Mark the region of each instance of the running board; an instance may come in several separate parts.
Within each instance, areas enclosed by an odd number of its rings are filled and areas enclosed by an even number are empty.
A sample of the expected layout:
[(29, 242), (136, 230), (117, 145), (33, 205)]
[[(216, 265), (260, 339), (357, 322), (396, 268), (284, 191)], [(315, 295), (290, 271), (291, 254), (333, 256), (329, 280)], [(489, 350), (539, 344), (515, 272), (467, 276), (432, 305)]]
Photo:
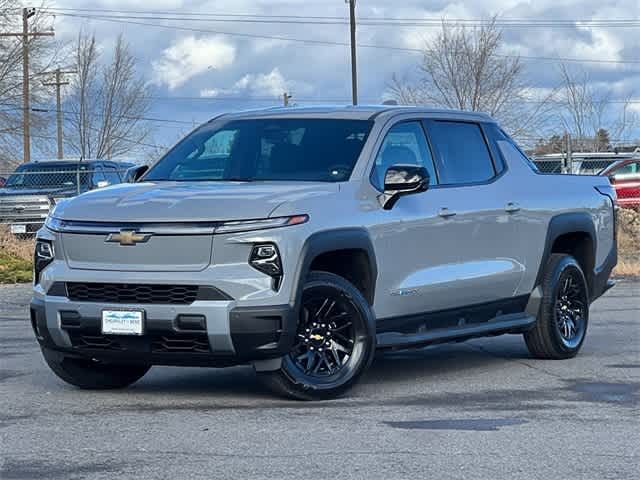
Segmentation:
[(390, 348), (397, 349), (412, 348), (426, 346), (431, 344), (464, 341), (471, 338), (498, 335), (508, 333), (521, 333), (535, 325), (536, 317), (519, 314), (520, 315), (506, 315), (484, 323), (448, 328), (436, 329), (424, 332), (404, 334), (397, 332), (385, 332), (377, 335), (377, 348), (384, 349)]

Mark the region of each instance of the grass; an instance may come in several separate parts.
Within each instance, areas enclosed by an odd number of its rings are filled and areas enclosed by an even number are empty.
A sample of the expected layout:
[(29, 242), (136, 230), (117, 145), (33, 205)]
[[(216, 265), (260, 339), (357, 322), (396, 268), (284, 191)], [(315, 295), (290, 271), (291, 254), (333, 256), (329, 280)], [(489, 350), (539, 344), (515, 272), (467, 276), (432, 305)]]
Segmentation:
[[(34, 243), (34, 239), (19, 239), (0, 226), (0, 283), (11, 283), (30, 282), (32, 278), (32, 259)], [(618, 213), (618, 264), (614, 271), (614, 276), (640, 276), (640, 212), (622, 208)]]
[(628, 209), (620, 209), (618, 213), (618, 263), (614, 271), (614, 275), (619, 276), (640, 276), (640, 212)]
[(5, 228), (0, 228), (0, 284), (5, 283), (13, 283), (30, 282), (32, 279), (32, 274), (33, 262), (32, 258), (34, 241), (32, 239), (26, 240), (18, 239)]

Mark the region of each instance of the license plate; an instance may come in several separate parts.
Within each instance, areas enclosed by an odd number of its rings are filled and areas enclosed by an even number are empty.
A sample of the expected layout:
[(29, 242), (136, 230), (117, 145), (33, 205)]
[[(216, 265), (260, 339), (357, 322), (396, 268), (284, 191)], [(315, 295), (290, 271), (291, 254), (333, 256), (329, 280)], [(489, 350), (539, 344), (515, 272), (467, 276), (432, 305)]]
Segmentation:
[(102, 310), (102, 334), (123, 335), (143, 335), (143, 320), (144, 318), (143, 311), (137, 310)]
[(11, 233), (14, 234), (23, 234), (27, 233), (27, 229), (26, 225), (11, 225), (10, 228)]

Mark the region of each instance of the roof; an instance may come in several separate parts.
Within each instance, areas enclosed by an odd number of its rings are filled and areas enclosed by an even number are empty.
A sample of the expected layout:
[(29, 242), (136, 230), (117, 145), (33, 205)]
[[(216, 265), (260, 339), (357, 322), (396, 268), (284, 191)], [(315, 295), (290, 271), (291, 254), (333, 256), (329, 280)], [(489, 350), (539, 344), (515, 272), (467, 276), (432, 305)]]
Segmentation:
[(88, 164), (102, 163), (105, 164), (129, 164), (133, 165), (133, 163), (127, 160), (123, 161), (117, 160), (95, 159), (83, 159), (83, 160), (71, 158), (65, 159), (39, 159), (33, 160), (23, 165), (43, 164), (52, 165), (65, 165)]
[(362, 120), (366, 120), (384, 116), (392, 116), (407, 113), (415, 113), (427, 116), (435, 116), (456, 119), (464, 119), (478, 121), (494, 121), (485, 113), (442, 109), (438, 109), (415, 106), (377, 105), (339, 106), (329, 106), (299, 107), (295, 106), (289, 107), (279, 107), (233, 112), (215, 117), (212, 121), (219, 118), (230, 119), (273, 118), (326, 118)]

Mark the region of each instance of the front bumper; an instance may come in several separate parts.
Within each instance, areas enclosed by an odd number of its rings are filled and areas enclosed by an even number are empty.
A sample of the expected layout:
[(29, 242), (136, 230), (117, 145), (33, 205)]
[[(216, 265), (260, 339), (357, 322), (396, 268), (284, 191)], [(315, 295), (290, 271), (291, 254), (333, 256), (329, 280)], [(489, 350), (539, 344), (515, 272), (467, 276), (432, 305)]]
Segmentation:
[[(261, 307), (237, 307), (234, 301), (196, 301), (188, 305), (128, 304), (108, 304), (72, 301), (63, 296), (39, 295), (35, 293), (30, 305), (30, 313), (33, 330), (41, 346), (70, 356), (89, 358), (105, 362), (135, 364), (189, 366), (228, 366), (281, 357), (291, 350), (296, 332), (296, 317), (293, 307), (288, 305)], [(101, 313), (104, 308), (131, 309), (142, 309), (145, 313), (145, 330), (143, 336), (103, 335), (101, 331)]]

